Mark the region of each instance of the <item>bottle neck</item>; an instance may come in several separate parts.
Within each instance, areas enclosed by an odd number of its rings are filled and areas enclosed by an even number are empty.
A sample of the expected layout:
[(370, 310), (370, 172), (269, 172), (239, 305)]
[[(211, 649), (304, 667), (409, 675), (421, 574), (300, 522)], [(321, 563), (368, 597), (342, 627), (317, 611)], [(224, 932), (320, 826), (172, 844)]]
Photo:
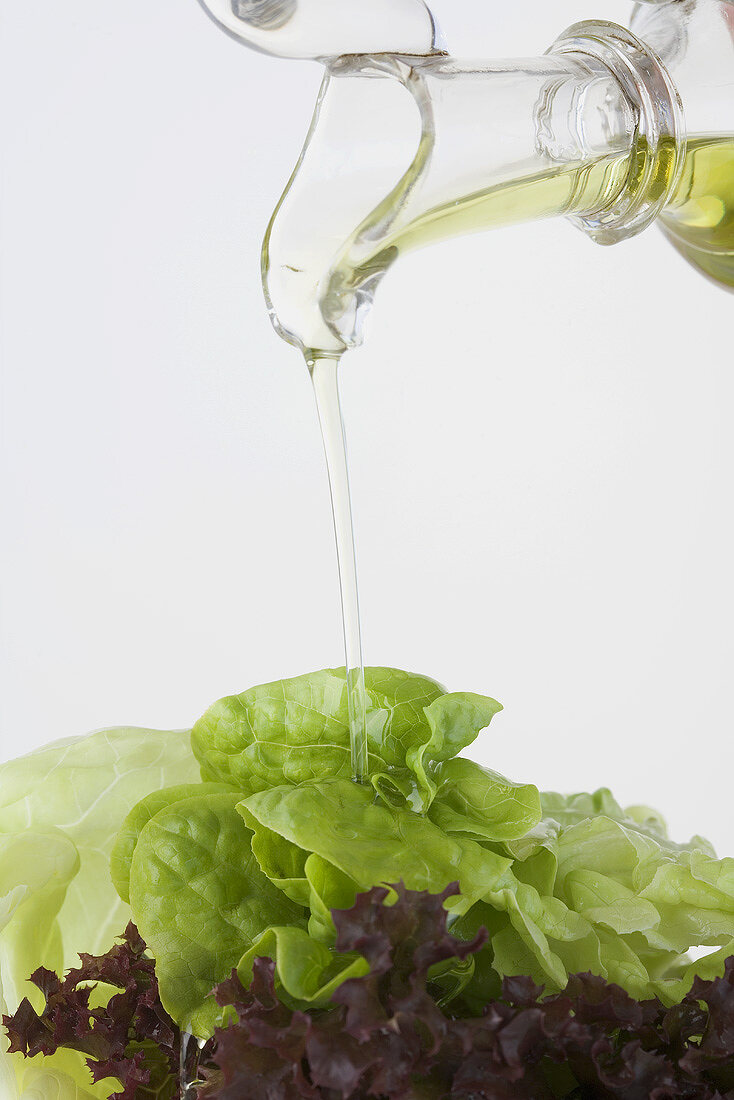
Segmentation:
[(606, 208), (573, 218), (577, 225), (598, 243), (607, 245), (616, 243), (641, 232), (654, 222), (674, 195), (683, 170), (686, 146), (686, 132), (683, 108), (677, 88), (662, 62), (652, 49), (625, 28), (608, 22), (590, 21), (574, 25), (558, 39), (549, 52), (553, 56), (573, 57), (593, 71), (607, 73), (614, 79), (627, 102), (632, 124), (630, 130), (630, 169), (626, 184), (616, 201)]

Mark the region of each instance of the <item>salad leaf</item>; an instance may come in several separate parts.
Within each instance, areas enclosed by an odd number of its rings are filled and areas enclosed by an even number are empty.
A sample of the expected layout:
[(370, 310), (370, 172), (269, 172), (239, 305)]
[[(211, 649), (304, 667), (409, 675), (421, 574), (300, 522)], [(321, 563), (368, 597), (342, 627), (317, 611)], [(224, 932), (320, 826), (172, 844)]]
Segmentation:
[(443, 763), (436, 772), (438, 790), (429, 812), (430, 819), (446, 833), (463, 835), (478, 840), (500, 841), (516, 839), (524, 836), (539, 823), (542, 814), (540, 795), (535, 786), (512, 783), (502, 776), (466, 759), (456, 758)]
[[(75, 846), (80, 860), (77, 874), (71, 880), (57, 918), (64, 966), (72, 965), (79, 951), (105, 951), (129, 918), (129, 909), (120, 900), (111, 881), (109, 863), (113, 842), (128, 813), (143, 796), (164, 786), (198, 779), (187, 733), (118, 728), (60, 742), (0, 766), (0, 834), (19, 835), (27, 831), (57, 829)], [(44, 961), (39, 955), (36, 965)]]
[(334, 911), (338, 951), (362, 953), (369, 972), (342, 983), (327, 1011), (297, 1012), (279, 995), (272, 961), (256, 959), (248, 982), (235, 975), (217, 989), (218, 1002), (235, 1010), (199, 1070), (205, 1081), (200, 1100), (334, 1100), (449, 1098), (453, 1100), (592, 1100), (732, 1100), (734, 1096), (734, 957), (727, 964), (724, 977), (698, 983), (672, 1010), (657, 999), (636, 1002), (621, 988), (591, 974), (572, 975), (562, 993), (550, 995), (527, 976), (507, 978), (478, 1014), (467, 1017), (441, 1006), (432, 974), (453, 955), (477, 959), (486, 934), (465, 943), (448, 931), (445, 903), (456, 886), (437, 896), (412, 893), (400, 884), (359, 896), (350, 911)]
[[(339, 950), (333, 912), (351, 908), (360, 892), (402, 882), (406, 890), (441, 893), (449, 882), (459, 881), (459, 894), (445, 897), (454, 935), (472, 942), (483, 927), (489, 938), (468, 957), (445, 960), (430, 978), (442, 1005), (475, 1011), (500, 994), (502, 981), (521, 972), (552, 995), (565, 990), (570, 974), (589, 972), (641, 999), (680, 1005), (696, 978), (719, 979), (734, 948), (734, 860), (720, 860), (700, 836), (685, 844), (671, 842), (661, 816), (643, 805), (624, 810), (608, 791), (562, 796), (509, 780), (459, 755), (496, 716), (500, 704), (481, 696), (445, 692), (433, 679), (379, 667), (366, 670), (371, 787), (351, 783), (345, 673), (331, 669), (257, 688), (218, 703), (203, 718), (189, 735), (117, 729), (68, 742), (0, 768), (0, 906), (18, 913), (0, 931), (0, 970), (11, 1012), (27, 992), (22, 979), (40, 964), (54, 970), (73, 964), (76, 951), (108, 947), (115, 921), (133, 912), (158, 964), (162, 1002), (177, 1022), (207, 1037), (220, 1018), (209, 991), (235, 968), (247, 984), (263, 952), (273, 959), (275, 989), (292, 1010), (323, 1009), (346, 978), (357, 980), (365, 959)], [(47, 1065), (75, 1080), (75, 1066)], [(693, 962), (687, 951), (708, 947), (707, 957)], [(12, 852), (17, 836), (31, 847)], [(44, 849), (36, 861), (33, 843)]]
[(235, 809), (240, 794), (206, 794), (176, 802), (159, 811), (142, 829), (134, 851), (130, 873), (130, 902), (137, 926), (153, 952), (163, 1005), (178, 1024), (204, 1037), (210, 1033), (217, 1008), (208, 997), (214, 986), (236, 967), (245, 952), (262, 932), (274, 926), (304, 924), (302, 909), (290, 901), (263, 875), (251, 851), (251, 834)]
[[(13, 1018), (5, 1018), (15, 1046), (33, 1055), (24, 1068), (22, 1090), (5, 1093), (2, 1100), (97, 1100), (117, 1087), (112, 1100), (174, 1100), (180, 1091), (179, 1068), (183, 1063), (188, 1081), (198, 1076), (197, 1100), (365, 1100), (379, 1096), (381, 1100), (579, 1100), (583, 1097), (620, 1100), (734, 1100), (734, 956), (722, 968), (723, 978), (697, 979), (691, 991), (670, 1009), (657, 998), (637, 1002), (618, 986), (590, 973), (572, 975), (562, 992), (550, 995), (527, 976), (507, 978), (476, 1012), (466, 1014), (455, 999), (446, 1007), (442, 982), (446, 969), (471, 968), (486, 948), (496, 910), (486, 906), (490, 929), (479, 928), (470, 939), (454, 934), (460, 925), (465, 933), (471, 913), (450, 925), (447, 905), (458, 893), (457, 883), (437, 895), (410, 891), (400, 883), (362, 893), (348, 910), (333, 910), (336, 960), (360, 959), (362, 968), (336, 984), (330, 1002), (306, 1011), (292, 1005), (270, 958), (254, 957), (248, 974), (234, 972), (216, 988), (216, 999), (225, 1023), (202, 1049), (184, 1039), (158, 999), (153, 965), (134, 927), (105, 957), (82, 957), (81, 966), (63, 980), (47, 970), (33, 976), (46, 1003), (39, 1014), (26, 1001)], [(329, 951), (316, 951), (302, 930), (287, 928), (304, 979), (310, 958), (319, 969)], [(57, 1058), (80, 1058), (84, 1050), (98, 1083), (86, 1092), (71, 1062), (68, 1075)], [(90, 980), (115, 993), (104, 1006), (94, 1008)], [(51, 1059), (32, 1053), (60, 1045)], [(104, 1076), (114, 1068), (119, 1084)]]
[(368, 968), (363, 958), (336, 953), (314, 939), (303, 929), (296, 927), (274, 927), (264, 932), (243, 956), (236, 970), (243, 984), (249, 985), (253, 978), (256, 961), (260, 958), (269, 958), (275, 962), (281, 999), (317, 1006), (328, 1006), (337, 988), (350, 978), (364, 975)]
[(27, 980), (29, 973), (39, 965), (58, 966), (63, 964), (63, 953), (58, 918), (70, 884), (79, 870), (79, 856), (73, 843), (59, 830), (49, 829), (32, 830), (13, 836), (0, 836), (0, 988), (5, 1003), (15, 1005), (28, 993)]
[(493, 717), (502, 710), (501, 704), (490, 698), (472, 694), (465, 693), (441, 695), (422, 710), (430, 733), (425, 734), (421, 720), (415, 723), (413, 729), (402, 734), (402, 743), (406, 746), (405, 761), (416, 777), (421, 802), (413, 808), (427, 810), (436, 794), (436, 784), (431, 773), (434, 763), (449, 760), (464, 748), (471, 744), (482, 730), (488, 727)]
[[(40, 964), (63, 967), (62, 947), (57, 918), (69, 884), (78, 870), (79, 860), (75, 846), (59, 830), (34, 830), (0, 840), (0, 1012), (5, 1012), (9, 1003), (17, 1006), (25, 996), (36, 994), (35, 1001), (39, 1003), (40, 993), (28, 980), (28, 974)], [(9, 1040), (4, 1033), (0, 1040), (0, 1096), (5, 1100), (105, 1100), (110, 1090), (94, 1084), (81, 1056), (73, 1051), (60, 1052), (49, 1058), (39, 1058), (26, 1065), (16, 1056), (9, 1053)]]
[[(117, 832), (127, 814), (142, 796), (169, 783), (198, 779), (197, 764), (190, 750), (188, 733), (115, 729), (56, 743), (20, 759), (0, 765), (0, 982), (4, 999), (2, 1009), (14, 1011), (26, 995), (38, 1007), (40, 994), (25, 979), (41, 965), (58, 971), (73, 965), (82, 950), (104, 950), (127, 920), (128, 909), (118, 898), (109, 876), (109, 854)], [(43, 1100), (106, 1100), (110, 1090), (93, 1083), (81, 1054), (65, 1050), (25, 1065), (19, 1057), (0, 1048), (0, 1095), (10, 1098), (43, 1096)]]
[[(20, 1100), (99, 1100), (100, 1093), (89, 1092), (72, 1076), (65, 1074), (63, 1070), (44, 1065), (32, 1065), (24, 1074)], [(7, 1095), (14, 1100), (19, 1096), (19, 1092), (11, 1092)], [(44, 1059), (38, 1059), (42, 1064)]]
[(329, 779), (292, 788), (283, 787), (253, 795), (241, 802), (237, 807), (256, 837), (256, 854), (271, 845), (282, 846), (282, 841), (316, 855), (354, 883), (356, 889), (401, 880), (415, 890), (433, 889), (459, 878), (462, 894), (450, 903), (457, 913), (464, 912), (487, 892), (514, 882), (507, 873), (512, 861), (482, 848), (472, 840), (445, 834), (426, 816), (407, 810), (376, 804), (369, 789), (347, 780)]
[(154, 791), (135, 806), (127, 816), (114, 843), (110, 859), (110, 872), (113, 883), (122, 900), (129, 903), (129, 883), (132, 858), (141, 832), (145, 825), (163, 809), (190, 798), (212, 794), (226, 793), (232, 789), (224, 784), (190, 783)]
[[(689, 948), (705, 946), (726, 948), (734, 936), (734, 885), (731, 860), (717, 860), (709, 844), (698, 836), (682, 846), (671, 841), (661, 816), (644, 807), (625, 812), (605, 788), (595, 793), (565, 797), (554, 793), (542, 795), (543, 818), (524, 837), (504, 842), (500, 849), (514, 857), (513, 872), (524, 881), (543, 880), (543, 889), (588, 923), (591, 935), (570, 950), (551, 944), (567, 973), (586, 968), (625, 987), (633, 996), (658, 996), (672, 1004), (688, 990), (697, 967), (684, 957)], [(553, 976), (544, 944), (521, 936), (515, 920), (512, 929), (503, 929), (498, 938), (495, 967), (504, 975), (510, 966), (521, 967), (536, 980), (559, 987), (560, 973)]]
[[(64, 1058), (57, 1055), (53, 1059), (37, 1058), (19, 1073), (20, 1081), (11, 1088), (21, 1087), (22, 1092), (12, 1091), (1, 1095), (9, 1100), (107, 1100), (110, 1091), (106, 1085), (102, 1087), (92, 1085), (90, 1075), (80, 1056), (69, 1051), (70, 1057)], [(90, 1082), (89, 1087), (85, 1087), (84, 1077)], [(70, 1071), (60, 1068), (61, 1064)]]
[[(462, 892), (446, 901), (455, 916), (465, 913), (482, 897), (491, 895), (505, 911), (512, 905), (512, 895), (521, 887), (510, 871), (511, 861), (462, 836), (447, 836), (425, 815), (376, 803), (369, 788), (339, 779), (287, 787), (251, 796), (237, 807), (254, 834), (252, 848), (265, 875), (292, 899), (309, 907), (309, 936), (320, 944), (333, 948), (336, 934), (330, 911), (350, 907), (360, 890), (395, 880), (397, 874), (410, 890), (438, 889), (459, 875)], [(292, 960), (279, 949), (279, 944), (268, 940), (269, 954), (277, 965), (277, 979), (287, 993), (299, 999)], [(465, 967), (447, 967), (443, 979), (447, 996), (456, 996), (472, 976)], [(333, 971), (317, 970), (313, 986), (301, 1000), (320, 1004)], [(255, 949), (250, 951), (239, 968), (245, 978), (250, 975)], [(566, 981), (560, 962), (555, 973)]]
[[(277, 998), (274, 964), (264, 959), (255, 960), (249, 991), (236, 975), (220, 987), (217, 994), (220, 1004), (234, 1006), (237, 1020), (217, 1032), (214, 1060), (200, 1070), (207, 1081), (201, 1096), (227, 1100), (247, 1096), (249, 1100), (284, 1100), (299, 1097), (406, 1097), (413, 1094), (414, 1077), (423, 1079), (436, 1051), (441, 1050), (448, 1023), (431, 994), (430, 971), (448, 960), (470, 958), (483, 939), (468, 944), (449, 935), (444, 903), (458, 892), (456, 885), (435, 896), (410, 892), (400, 883), (390, 889), (377, 889), (359, 897), (351, 910), (333, 912), (337, 951), (363, 955), (367, 972), (344, 982), (334, 995), (332, 1010), (314, 1017), (290, 1010)], [(395, 904), (383, 904), (390, 896)]]
[[(351, 778), (348, 708), (344, 670), (327, 670), (262, 686), (216, 703), (193, 728), (192, 747), (201, 764), (203, 780), (227, 783), (251, 795), (285, 784), (295, 785), (325, 778)], [(365, 670), (369, 771), (373, 786), (384, 800), (428, 809), (436, 787), (429, 773), (431, 762), (445, 760), (473, 741), (501, 707), (496, 701), (473, 695), (447, 695), (434, 680), (388, 668), (369, 668)]]
[[(146, 947), (131, 924), (119, 943), (103, 956), (82, 955), (80, 967), (69, 972), (64, 980), (43, 967), (30, 978), (44, 1000), (42, 1012), (36, 1012), (26, 998), (14, 1014), (3, 1018), (11, 1043), (10, 1050), (35, 1060), (41, 1055), (44, 1059), (23, 1074), (23, 1100), (30, 1087), (50, 1090), (44, 1096), (53, 1095), (52, 1088), (68, 1100), (93, 1094), (119, 1100), (143, 1100), (143, 1095), (158, 1100), (178, 1100), (180, 1091), (181, 1037), (160, 1003), (153, 961), (146, 954)], [(95, 1007), (91, 1000), (99, 983), (111, 991), (104, 1006)], [(73, 1062), (85, 1056), (83, 1085), (78, 1083), (78, 1067)], [(64, 1073), (60, 1065), (71, 1069), (71, 1074)]]
[[(0, 1039), (0, 1094), (8, 1100), (18, 1100), (18, 1084), (12, 1058), (8, 1055), (9, 1041), (4, 1031)], [(22, 904), (28, 897), (31, 892), (28, 885), (21, 885), (17, 882), (10, 889), (3, 893), (0, 903), (0, 934), (4, 932), (18, 912)], [(6, 1006), (3, 985), (3, 967), (0, 966), (0, 1011), (5, 1012)], [(18, 977), (19, 985), (27, 975), (27, 970), (25, 974), (21, 972)], [(22, 870), (28, 869), (28, 864), (18, 866)], [(73, 857), (77, 858), (74, 850)]]

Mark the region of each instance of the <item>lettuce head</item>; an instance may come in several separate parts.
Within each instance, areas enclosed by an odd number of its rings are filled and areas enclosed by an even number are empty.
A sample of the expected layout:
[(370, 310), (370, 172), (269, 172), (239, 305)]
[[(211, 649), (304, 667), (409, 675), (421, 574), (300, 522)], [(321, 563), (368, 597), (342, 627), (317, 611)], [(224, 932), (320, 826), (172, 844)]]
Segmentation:
[[(503, 978), (523, 974), (555, 993), (573, 973), (590, 972), (620, 985), (636, 998), (679, 1002), (697, 976), (717, 977), (734, 951), (734, 860), (720, 859), (701, 837), (679, 845), (669, 838), (661, 816), (645, 807), (622, 808), (608, 790), (572, 796), (542, 792), (532, 782), (511, 780), (470, 760), (465, 752), (502, 709), (499, 702), (476, 694), (447, 692), (432, 679), (389, 668), (366, 669), (370, 784), (357, 786), (350, 778), (348, 710), (344, 669), (328, 670), (257, 687), (219, 701), (187, 732), (111, 730), (56, 745), (0, 767), (0, 972), (6, 1006), (12, 1011), (29, 990), (26, 978), (40, 964), (59, 971), (74, 964), (78, 952), (104, 952), (132, 916), (155, 959), (163, 1004), (179, 1025), (205, 1038), (222, 1018), (210, 991), (236, 968), (246, 983), (259, 956), (273, 957), (280, 997), (299, 1008), (326, 1005), (341, 981), (364, 973), (364, 958), (337, 950), (332, 910), (349, 908), (363, 891), (400, 882), (409, 890), (440, 893), (454, 881), (460, 889), (445, 900), (453, 934), (471, 941), (485, 927), (489, 938), (479, 954), (443, 965), (438, 979), (447, 999), (478, 1010), (498, 993)], [(105, 1097), (104, 1083), (93, 1086), (83, 1062), (25, 1066), (6, 1056), (0, 1071), (24, 1100), (38, 1090), (59, 1100)], [(688, 951), (704, 947), (706, 956), (694, 962)]]

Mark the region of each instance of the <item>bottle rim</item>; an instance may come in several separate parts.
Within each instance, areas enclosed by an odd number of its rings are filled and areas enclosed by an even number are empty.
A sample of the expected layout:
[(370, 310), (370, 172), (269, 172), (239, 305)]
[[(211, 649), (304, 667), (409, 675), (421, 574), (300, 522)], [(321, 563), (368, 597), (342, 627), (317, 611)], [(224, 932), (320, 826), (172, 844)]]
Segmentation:
[(630, 148), (630, 169), (626, 187), (609, 207), (589, 215), (575, 216), (570, 219), (597, 243), (612, 245), (642, 232), (655, 221), (675, 193), (683, 170), (686, 145), (686, 127), (682, 101), (674, 82), (661, 60), (654, 51), (625, 27), (608, 21), (587, 21), (573, 25), (559, 37), (547, 53), (569, 55), (597, 71), (600, 64), (618, 82), (630, 106), (635, 122)]

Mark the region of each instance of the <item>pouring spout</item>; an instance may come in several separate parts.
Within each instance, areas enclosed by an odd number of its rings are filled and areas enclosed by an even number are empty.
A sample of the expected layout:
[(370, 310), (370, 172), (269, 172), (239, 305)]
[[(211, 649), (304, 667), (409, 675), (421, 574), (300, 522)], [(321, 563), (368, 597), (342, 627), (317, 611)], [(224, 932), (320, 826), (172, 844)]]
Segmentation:
[(280, 335), (297, 346), (337, 354), (362, 342), (365, 322), (382, 276), (402, 253), (464, 232), (553, 216), (582, 217), (612, 208), (627, 185), (633, 166), (638, 119), (628, 94), (605, 65), (568, 52), (532, 59), (484, 63), (462, 62), (446, 57), (374, 56), (341, 58), (329, 65), (306, 146), (268, 230), (263, 253), (263, 275), (271, 317)]

